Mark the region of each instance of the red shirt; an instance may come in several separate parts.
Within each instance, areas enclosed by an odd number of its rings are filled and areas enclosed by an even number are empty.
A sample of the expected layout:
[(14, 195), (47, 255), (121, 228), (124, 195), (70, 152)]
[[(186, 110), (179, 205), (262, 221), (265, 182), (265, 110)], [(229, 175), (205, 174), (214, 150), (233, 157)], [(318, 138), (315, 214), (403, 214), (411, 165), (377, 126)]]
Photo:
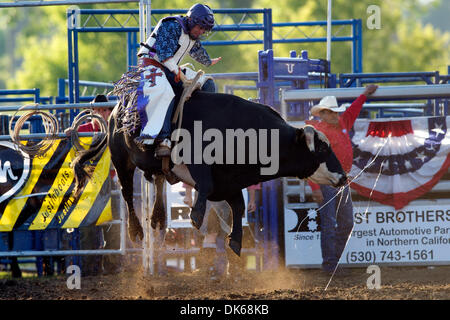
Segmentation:
[(100, 130), (100, 128), (97, 122), (95, 122), (95, 129), (94, 126), (91, 121), (90, 123), (86, 123), (80, 126), (79, 125), (78, 132), (95, 132)]
[[(311, 120), (305, 121), (305, 123), (313, 126), (318, 130), (325, 134), (329, 141), (332, 149), (342, 166), (343, 170), (347, 173), (351, 170), (353, 159), (353, 151), (349, 134), (348, 133), (351, 129), (361, 110), (363, 105), (367, 98), (365, 95), (360, 95), (343, 114), (339, 116), (339, 124), (330, 124), (323, 121)], [(309, 182), (310, 185), (313, 190), (319, 189), (319, 186), (313, 183)]]

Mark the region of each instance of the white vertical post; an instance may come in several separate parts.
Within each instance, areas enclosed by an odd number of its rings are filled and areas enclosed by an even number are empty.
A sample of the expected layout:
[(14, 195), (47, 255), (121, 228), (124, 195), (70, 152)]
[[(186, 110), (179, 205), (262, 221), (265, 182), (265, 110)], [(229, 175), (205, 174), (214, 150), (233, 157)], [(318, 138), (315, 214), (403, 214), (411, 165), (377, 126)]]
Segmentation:
[(285, 96), (285, 89), (281, 89), (279, 90), (280, 100), (280, 109), (282, 118), (287, 121), (287, 103), (284, 98)]
[(147, 186), (143, 175), (140, 175), (140, 180), (141, 202), (141, 207), (142, 223), (144, 235), (144, 237), (142, 245), (142, 262), (144, 273), (148, 273), (149, 271), (148, 252), (148, 236), (149, 238), (147, 219), (144, 217), (146, 217), (147, 207), (147, 189), (146, 191)]
[(13, 2), (7, 2), (3, 1), (0, 4), (0, 8), (21, 7), (26, 7), (47, 6), (70, 5), (94, 4), (99, 3), (112, 3), (133, 2), (137, 2), (140, 0), (61, 0), (57, 1), (43, 0), (34, 0), (36, 1), (28, 0), (16, 0)]
[(328, 62), (331, 62), (331, 31), (332, 27), (331, 23), (332, 19), (332, 0), (328, 0), (327, 19), (327, 53), (326, 58)]
[(151, 0), (146, 0), (145, 8), (146, 16), (146, 39), (150, 36), (151, 32)]
[(148, 201), (148, 210), (146, 213), (147, 217), (148, 233), (148, 241), (149, 267), (150, 265), (149, 271), (152, 276), (155, 272), (154, 267), (155, 264), (154, 259), (154, 253), (155, 249), (154, 242), (155, 244), (154, 234), (153, 230), (151, 226), (151, 220), (149, 216), (150, 214), (151, 209), (155, 200), (155, 182), (151, 183), (147, 181), (145, 182), (147, 185)]
[(145, 22), (144, 1), (146, 0), (140, 0), (139, 3), (139, 34), (140, 32), (139, 41), (140, 43), (146, 41), (145, 34)]
[(120, 192), (119, 199), (120, 199), (119, 203), (120, 221), (121, 219), (120, 228), (120, 249), (123, 255), (126, 253), (126, 249), (127, 225), (126, 215), (125, 211), (127, 210), (125, 206), (125, 202), (121, 193)]
[(148, 182), (142, 173), (141, 180), (141, 204), (142, 222), (144, 230), (143, 253), (143, 267), (145, 273), (153, 275), (154, 273), (154, 238), (153, 231), (151, 225), (151, 220), (149, 216), (154, 200), (153, 196), (155, 191), (154, 188), (153, 183)]

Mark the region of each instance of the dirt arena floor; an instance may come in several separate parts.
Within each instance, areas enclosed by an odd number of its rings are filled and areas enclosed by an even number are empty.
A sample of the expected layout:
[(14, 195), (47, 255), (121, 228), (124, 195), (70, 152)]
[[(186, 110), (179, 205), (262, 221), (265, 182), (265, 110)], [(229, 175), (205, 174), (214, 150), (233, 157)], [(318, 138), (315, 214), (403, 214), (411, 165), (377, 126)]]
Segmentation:
[(367, 280), (369, 276), (365, 268), (351, 269), (350, 275), (329, 277), (324, 275), (318, 270), (288, 270), (273, 272), (246, 272), (240, 279), (230, 278), (219, 281), (213, 280), (199, 273), (171, 273), (167, 276), (146, 276), (139, 270), (122, 272), (114, 275), (81, 277), (81, 289), (67, 289), (67, 275), (44, 277), (27, 277), (19, 279), (6, 278), (0, 279), (0, 300), (141, 300), (303, 300), (322, 300), (326, 299), (339, 300), (414, 300), (418, 299), (431, 300), (450, 300), (450, 266), (436, 266), (434, 267), (381, 267), (381, 289), (367, 289)]

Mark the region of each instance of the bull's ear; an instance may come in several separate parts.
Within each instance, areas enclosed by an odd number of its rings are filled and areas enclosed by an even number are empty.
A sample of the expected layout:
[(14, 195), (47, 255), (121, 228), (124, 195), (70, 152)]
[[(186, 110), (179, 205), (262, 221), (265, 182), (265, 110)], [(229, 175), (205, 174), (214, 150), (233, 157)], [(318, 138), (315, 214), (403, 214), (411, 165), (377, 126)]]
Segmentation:
[(314, 141), (315, 132), (317, 131), (311, 126), (307, 125), (305, 127), (298, 129), (296, 129), (296, 143), (301, 144), (299, 143), (305, 142), (308, 148), (311, 152), (314, 152), (315, 148)]

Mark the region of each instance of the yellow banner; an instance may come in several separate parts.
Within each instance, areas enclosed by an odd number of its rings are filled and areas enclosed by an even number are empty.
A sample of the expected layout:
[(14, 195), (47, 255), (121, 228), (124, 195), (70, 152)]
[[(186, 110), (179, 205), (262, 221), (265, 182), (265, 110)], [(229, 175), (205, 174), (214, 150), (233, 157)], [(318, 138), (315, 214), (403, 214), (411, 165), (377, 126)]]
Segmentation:
[[(91, 178), (83, 189), (79, 198), (75, 199), (72, 193), (75, 183), (73, 170), (70, 165), (76, 155), (69, 140), (56, 140), (50, 149), (43, 156), (30, 159), (12, 146), (12, 144), (4, 143), (0, 144), (0, 192), (5, 195), (0, 200), (0, 231), (25, 230), (43, 230), (49, 228), (73, 228), (106, 222), (112, 220), (110, 193), (111, 188), (110, 169), (110, 154), (108, 149), (101, 155), (100, 159), (89, 163), (93, 168), (93, 173)], [(89, 145), (92, 140), (92, 137), (83, 137), (81, 143)]]

